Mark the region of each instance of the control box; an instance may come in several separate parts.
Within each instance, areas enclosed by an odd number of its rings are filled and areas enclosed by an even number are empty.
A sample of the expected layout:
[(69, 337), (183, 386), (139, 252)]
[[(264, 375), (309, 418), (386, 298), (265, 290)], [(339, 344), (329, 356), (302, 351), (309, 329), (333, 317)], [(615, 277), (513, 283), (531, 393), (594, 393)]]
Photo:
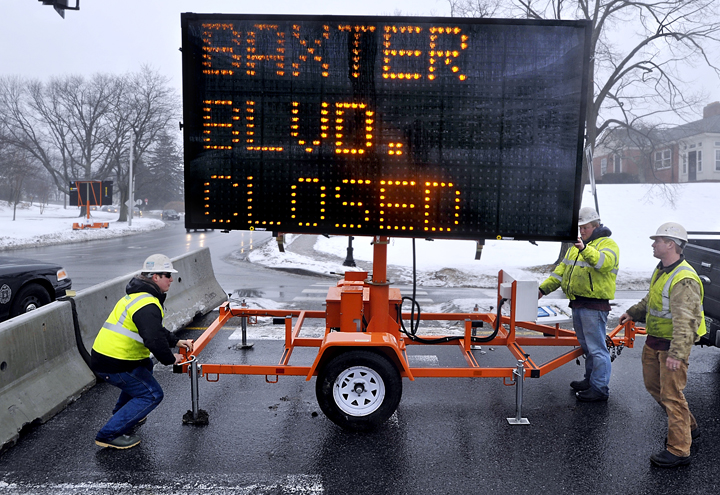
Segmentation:
[(539, 286), (537, 280), (518, 280), (506, 271), (501, 269), (498, 280), (500, 297), (507, 299), (507, 303), (512, 304), (513, 300), (513, 283), (515, 286), (515, 297), (514, 303), (515, 311), (514, 315), (515, 321), (527, 321), (536, 322), (538, 317), (538, 294)]

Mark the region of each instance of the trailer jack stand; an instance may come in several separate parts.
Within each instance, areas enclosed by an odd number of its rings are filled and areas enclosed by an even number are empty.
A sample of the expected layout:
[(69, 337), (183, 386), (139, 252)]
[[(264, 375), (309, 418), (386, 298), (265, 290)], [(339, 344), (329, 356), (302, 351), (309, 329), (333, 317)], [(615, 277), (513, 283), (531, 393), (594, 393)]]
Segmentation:
[(198, 389), (199, 375), (200, 371), (196, 356), (192, 356), (189, 369), (189, 373), (191, 384), (191, 394), (192, 410), (188, 410), (183, 416), (182, 423), (200, 426), (204, 426), (209, 424), (209, 415), (206, 410), (199, 409), (199, 393)]
[[(248, 317), (244, 316), (241, 317), (241, 321), (242, 339), (240, 344), (236, 344), (233, 348), (236, 350), (252, 349), (253, 345), (255, 344), (247, 342), (247, 329)], [(244, 300), (241, 304), (242, 309), (248, 307)]]
[(512, 425), (529, 425), (530, 423), (528, 419), (522, 417), (523, 381), (524, 383), (524, 363), (522, 360), (518, 360), (517, 369), (513, 371), (513, 381), (515, 382), (516, 390), (516, 416), (513, 418), (507, 418), (508, 423)]

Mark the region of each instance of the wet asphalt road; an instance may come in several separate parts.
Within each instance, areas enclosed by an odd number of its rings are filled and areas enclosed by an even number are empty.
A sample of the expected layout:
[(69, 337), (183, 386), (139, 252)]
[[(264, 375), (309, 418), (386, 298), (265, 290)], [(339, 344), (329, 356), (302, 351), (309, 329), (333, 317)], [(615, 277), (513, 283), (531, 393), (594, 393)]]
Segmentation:
[[(277, 384), (266, 384), (264, 377), (222, 375), (217, 383), (200, 380), (200, 407), (209, 413), (210, 424), (205, 427), (182, 425), (182, 415), (191, 407), (189, 378), (157, 365), (155, 374), (165, 390), (165, 398), (140, 431), (142, 444), (125, 452), (99, 448), (93, 444), (94, 433), (105, 422), (117, 396), (116, 388), (99, 383), (46, 424), (29, 428), (15, 446), (0, 455), (0, 494), (150, 493), (155, 494), (405, 494), (526, 493), (719, 494), (720, 430), (720, 349), (694, 348), (686, 394), (703, 433), (692, 448), (693, 464), (674, 471), (652, 467), (647, 456), (662, 449), (666, 422), (663, 412), (645, 391), (641, 381), (640, 346), (623, 352), (614, 362), (609, 403), (577, 404), (568, 383), (582, 374), (573, 362), (538, 379), (526, 379), (523, 412), (531, 425), (511, 427), (505, 419), (515, 416), (515, 390), (498, 379), (419, 378), (414, 382), (403, 380), (403, 397), (396, 414), (380, 429), (371, 433), (349, 433), (335, 426), (321, 413), (315, 398), (315, 378), (309, 383), (298, 377), (281, 377)], [(281, 341), (257, 340), (252, 350), (237, 350), (228, 330), (221, 331), (200, 356), (200, 363), (276, 363), (280, 359)], [(463, 366), (460, 353), (452, 346), (412, 346), (410, 362)], [(513, 366), (514, 360), (504, 348), (484, 348), (475, 354), (482, 365)], [(533, 347), (525, 349), (540, 363), (560, 354), (562, 349)], [(309, 364), (316, 351), (298, 349), (290, 364)], [(182, 338), (197, 338), (208, 318), (180, 332)]]

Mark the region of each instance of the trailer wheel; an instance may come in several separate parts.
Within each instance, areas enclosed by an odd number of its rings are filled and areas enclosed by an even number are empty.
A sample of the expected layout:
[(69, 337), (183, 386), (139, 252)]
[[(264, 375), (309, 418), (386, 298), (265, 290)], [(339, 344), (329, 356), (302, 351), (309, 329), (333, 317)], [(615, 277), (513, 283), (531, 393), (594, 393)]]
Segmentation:
[(355, 350), (342, 353), (329, 361), (318, 374), (316, 385), (316, 397), (321, 409), (329, 419), (344, 429), (353, 430), (367, 430), (375, 428), (387, 420), (396, 410), (402, 396), (402, 382), (399, 370), (387, 357), (371, 351)]

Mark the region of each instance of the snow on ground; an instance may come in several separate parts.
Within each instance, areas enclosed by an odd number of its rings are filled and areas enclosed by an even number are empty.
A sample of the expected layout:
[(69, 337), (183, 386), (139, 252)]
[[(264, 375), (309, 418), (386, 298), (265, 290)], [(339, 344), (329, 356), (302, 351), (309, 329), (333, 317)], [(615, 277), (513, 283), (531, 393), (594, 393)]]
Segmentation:
[(132, 228), (125, 222), (117, 222), (118, 214), (100, 211), (91, 211), (90, 222), (109, 222), (109, 228), (72, 230), (73, 223), (84, 223), (87, 217), (79, 217), (80, 209), (74, 206), (50, 205), (41, 206), (37, 204), (20, 203), (15, 212), (15, 218), (13, 222), (13, 208), (3, 201), (0, 205), (0, 251), (19, 248), (79, 242), (125, 236), (157, 229), (164, 227), (164, 222), (156, 219), (132, 217)]
[[(598, 186), (598, 204), (603, 224), (610, 228), (620, 249), (620, 269), (618, 277), (618, 288), (624, 290), (646, 290), (649, 278), (658, 261), (652, 255), (650, 235), (654, 234), (658, 226), (667, 221), (678, 221), (690, 231), (720, 231), (720, 217), (718, 212), (719, 183), (695, 183), (662, 187), (639, 184)], [(432, 241), (417, 239), (415, 243), (418, 284), (428, 286), (496, 287), (497, 273), (502, 269), (508, 271), (518, 279), (542, 281), (548, 276), (548, 266), (555, 261), (560, 251), (560, 242), (538, 242), (536, 246), (526, 241), (487, 240), (480, 261), (474, 260), (476, 248), (475, 241), (438, 240)], [(288, 236), (286, 252), (280, 254), (275, 243), (269, 243), (251, 254), (250, 261), (264, 265), (289, 269), (304, 269), (320, 273), (343, 272), (349, 269), (341, 265), (347, 254), (348, 241), (346, 236), (329, 237), (317, 236), (312, 259), (303, 254), (308, 248), (293, 253), (295, 243), (307, 242), (307, 236)], [(397, 282), (406, 283), (412, 281), (412, 239), (392, 238), (388, 247), (388, 264)], [(370, 237), (355, 237), (353, 244), (353, 256), (360, 269), (369, 269), (373, 250)], [(594, 200), (587, 187), (583, 199), (583, 206), (594, 206)]]

